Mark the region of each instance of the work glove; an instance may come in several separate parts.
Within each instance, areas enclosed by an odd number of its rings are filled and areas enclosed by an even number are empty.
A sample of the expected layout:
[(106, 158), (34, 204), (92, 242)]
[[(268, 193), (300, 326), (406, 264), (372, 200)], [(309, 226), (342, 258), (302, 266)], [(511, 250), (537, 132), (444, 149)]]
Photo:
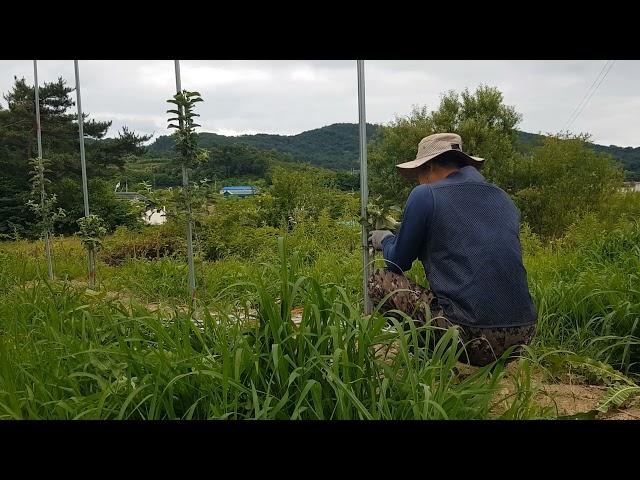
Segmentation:
[(374, 249), (378, 250), (382, 250), (382, 241), (389, 236), (393, 235), (391, 231), (387, 230), (374, 230), (369, 233), (369, 239), (368, 237), (369, 242), (373, 245)]

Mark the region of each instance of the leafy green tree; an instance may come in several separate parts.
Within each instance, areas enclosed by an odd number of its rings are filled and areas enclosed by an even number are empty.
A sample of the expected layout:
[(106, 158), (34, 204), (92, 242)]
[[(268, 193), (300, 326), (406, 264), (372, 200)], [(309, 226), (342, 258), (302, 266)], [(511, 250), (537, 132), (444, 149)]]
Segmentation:
[[(17, 228), (23, 235), (34, 236), (39, 233), (34, 215), (26, 206), (30, 193), (29, 174), (29, 162), (37, 153), (35, 110), (35, 89), (23, 79), (16, 78), (12, 89), (3, 96), (8, 108), (0, 108), (0, 234), (7, 234)], [(75, 112), (68, 110), (76, 105), (70, 94), (74, 90), (60, 77), (56, 82), (46, 83), (39, 88), (40, 108), (43, 150), (50, 164), (51, 191), (58, 194), (60, 206), (66, 210), (70, 216), (66, 229), (71, 225), (69, 234), (77, 229), (75, 221), (80, 216), (74, 216), (76, 211), (64, 202), (61, 185), (66, 182), (67, 186), (80, 178), (78, 126)], [(144, 153), (143, 143), (151, 137), (137, 135), (126, 128), (114, 139), (104, 138), (112, 122), (93, 121), (85, 112), (84, 117), (84, 132), (86, 139), (87, 169), (90, 178), (109, 178), (122, 167), (128, 155)]]
[[(39, 88), (42, 141), (44, 151), (69, 152), (77, 152), (78, 130), (75, 113), (66, 113), (70, 109), (76, 105), (69, 94), (75, 90), (67, 86), (65, 80), (59, 78), (56, 82), (46, 83)], [(25, 162), (34, 157), (37, 150), (36, 139), (35, 104), (35, 87), (27, 84), (24, 78), (19, 79), (15, 77), (15, 83), (11, 91), (2, 96), (7, 103), (6, 118), (0, 137), (3, 143), (7, 143), (12, 150), (22, 150)], [(112, 122), (102, 122), (89, 119), (89, 115), (84, 113), (84, 136), (94, 139), (103, 138)]]
[[(25, 79), (15, 78), (15, 83), (11, 91), (2, 96), (7, 104), (7, 109), (0, 109), (0, 166), (2, 190), (0, 197), (0, 233), (8, 233), (16, 224), (23, 233), (31, 236), (38, 233), (34, 226), (35, 218), (25, 206), (30, 194), (29, 173), (30, 169), (29, 162), (37, 153), (35, 110), (35, 94), (34, 87), (26, 84)], [(77, 152), (78, 134), (75, 116), (65, 112), (75, 104), (69, 95), (74, 90), (66, 86), (65, 81), (60, 77), (57, 82), (47, 83), (40, 87), (40, 108), (43, 148), (51, 162), (51, 180), (55, 182), (62, 172), (69, 172), (73, 151)], [(101, 138), (111, 123), (90, 121), (87, 117), (84, 131), (88, 137)], [(77, 173), (79, 177), (79, 163), (76, 158), (78, 164)]]
[(569, 136), (564, 135), (546, 137), (542, 146), (535, 149), (531, 155), (520, 157), (516, 163), (510, 182), (510, 191), (525, 220), (534, 232), (546, 237), (556, 237), (563, 233), (571, 223), (590, 212), (596, 213), (606, 208), (609, 201), (621, 187), (624, 174), (623, 170), (609, 155), (596, 153), (588, 147), (588, 135)]
[[(140, 225), (142, 213), (140, 208), (128, 201), (117, 198), (110, 183), (103, 179), (93, 178), (88, 181), (89, 200), (91, 212), (101, 216), (108, 232), (112, 232), (119, 226), (125, 226), (132, 229), (137, 229)], [(84, 216), (82, 189), (80, 180), (72, 177), (66, 177), (51, 186), (52, 193), (56, 193), (58, 204), (67, 212), (66, 217), (58, 221), (55, 229), (57, 233), (69, 235), (77, 232), (77, 219)]]
[[(176, 130), (174, 134), (176, 156), (174, 163), (182, 166), (184, 176), (188, 169), (193, 169), (201, 166), (209, 159), (209, 152), (198, 147), (198, 137), (195, 128), (201, 126), (194, 121), (200, 115), (195, 112), (195, 104), (203, 101), (199, 93), (182, 90), (166, 102), (175, 104), (177, 108), (166, 111), (176, 116), (168, 119), (168, 128)], [(173, 203), (174, 208), (170, 210), (172, 215), (176, 216), (178, 220), (193, 225), (194, 221), (194, 214), (206, 201), (206, 190), (203, 185), (196, 182), (189, 182), (179, 189), (182, 194), (183, 204)]]
[(107, 230), (102, 219), (98, 215), (92, 214), (85, 217), (81, 217), (77, 222), (79, 226), (78, 234), (84, 247), (89, 251), (97, 252), (102, 246), (102, 238), (106, 235)]
[(273, 211), (269, 214), (272, 226), (291, 226), (303, 218), (317, 218), (322, 210), (326, 208), (334, 219), (340, 216), (344, 209), (343, 193), (338, 191), (335, 187), (335, 176), (328, 172), (322, 172), (311, 168), (295, 169), (277, 167), (273, 169), (272, 180), (272, 187), (270, 193), (274, 198)]
[(214, 147), (209, 150), (209, 157), (206, 163), (201, 164), (194, 172), (194, 176), (201, 177), (205, 176), (209, 178), (215, 177), (220, 179), (224, 179), (234, 177), (244, 177), (263, 178), (269, 168), (270, 160), (279, 158), (281, 156), (272, 151), (263, 151), (244, 145), (225, 145), (227, 146)]
[(417, 147), (421, 139), (428, 135), (434, 133), (433, 121), (425, 106), (420, 109), (416, 108), (406, 117), (398, 117), (388, 125), (379, 127), (378, 135), (372, 144), (368, 147), (369, 185), (370, 195), (375, 196), (380, 195), (392, 202), (403, 205), (410, 191), (413, 187), (400, 176), (396, 170), (395, 164), (414, 159), (416, 154)]
[(359, 171), (354, 173), (346, 172), (336, 172), (336, 184), (339, 189), (345, 191), (359, 191), (360, 187), (360, 177)]
[(107, 230), (102, 219), (97, 214), (92, 214), (79, 218), (77, 222), (79, 226), (78, 235), (89, 256), (89, 285), (92, 289), (95, 284), (95, 259), (94, 254), (102, 248), (102, 238), (106, 235)]
[(438, 110), (429, 112), (426, 107), (415, 107), (407, 117), (398, 117), (388, 125), (379, 127), (378, 135), (369, 148), (370, 182), (370, 189), (373, 195), (381, 194), (384, 199), (400, 204), (404, 203), (413, 185), (408, 184), (396, 171), (395, 165), (415, 158), (418, 144), (422, 138), (435, 133), (449, 132), (459, 134), (463, 141), (463, 148), (466, 153), (488, 159), (482, 173), (489, 179), (501, 186), (506, 185), (513, 169), (517, 134), (515, 128), (522, 117), (512, 107), (504, 105), (502, 94), (494, 87), (480, 86), (473, 94), (466, 90), (460, 94), (452, 91), (442, 96)]
[(166, 102), (176, 104), (176, 109), (171, 109), (166, 112), (177, 116), (168, 119), (169, 124), (168, 128), (175, 129), (175, 148), (178, 155), (177, 159), (180, 164), (190, 168), (196, 167), (202, 164), (208, 157), (207, 151), (198, 147), (198, 138), (195, 128), (201, 126), (195, 122), (195, 117), (199, 116), (195, 111), (195, 104), (203, 101), (199, 92), (191, 92), (184, 90)]
[(124, 125), (116, 138), (105, 138), (102, 141), (93, 143), (90, 150), (91, 165), (91, 169), (88, 173), (98, 176), (105, 176), (105, 169), (112, 168), (122, 171), (127, 160), (133, 157), (141, 156), (147, 151), (143, 144), (151, 139), (153, 135), (139, 135), (131, 131)]
[(55, 194), (50, 194), (46, 185), (52, 183), (46, 177), (48, 161), (42, 158), (35, 158), (30, 163), (33, 167), (31, 179), (32, 186), (31, 197), (27, 204), (34, 213), (38, 219), (38, 224), (40, 232), (44, 237), (52, 234), (55, 223), (66, 216), (65, 211), (61, 208), (56, 208), (57, 198)]

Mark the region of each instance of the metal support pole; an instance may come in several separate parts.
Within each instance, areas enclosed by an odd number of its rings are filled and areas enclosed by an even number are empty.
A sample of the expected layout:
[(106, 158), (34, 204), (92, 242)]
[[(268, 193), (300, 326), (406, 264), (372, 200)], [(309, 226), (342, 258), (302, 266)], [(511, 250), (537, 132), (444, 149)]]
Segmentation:
[[(192, 238), (193, 226), (190, 200), (187, 205), (188, 211), (187, 240), (188, 267), (189, 269), (189, 285), (192, 302), (195, 298), (196, 291), (195, 276), (195, 271), (193, 253), (193, 245)], [(181, 82), (180, 67), (179, 60), (174, 60), (176, 84), (176, 90), (178, 94), (182, 92)], [(183, 188), (187, 189), (189, 184), (188, 172), (185, 164), (182, 164), (182, 170)], [(182, 121), (180, 121), (180, 127), (182, 127)]]
[[(38, 157), (42, 161), (41, 123), (40, 120), (39, 87), (37, 69), (37, 60), (33, 60), (34, 72), (35, 109), (37, 137)], [(48, 229), (45, 229), (44, 234), (45, 250), (47, 263), (48, 275), (49, 280), (53, 280), (54, 278), (52, 265), (51, 250), (50, 246), (49, 233)], [(41, 205), (44, 206), (45, 189), (44, 180), (41, 185)]]
[[(79, 131), (80, 153), (82, 176), (82, 181), (85, 217), (89, 216), (90, 212), (89, 209), (88, 190), (86, 168), (86, 163), (84, 139), (83, 126), (83, 116), (81, 102), (81, 96), (79, 72), (78, 61), (74, 60), (77, 107), (77, 111)], [(95, 283), (95, 262), (93, 249), (89, 249), (88, 254), (89, 284), (90, 287), (94, 287)]]
[(369, 253), (367, 225), (368, 185), (367, 162), (367, 147), (366, 124), (365, 96), (364, 64), (363, 60), (357, 60), (358, 94), (359, 128), (360, 152), (360, 185), (361, 207), (362, 231), (363, 284), (364, 304), (365, 315), (371, 314), (372, 308), (371, 302), (368, 291), (369, 263)]

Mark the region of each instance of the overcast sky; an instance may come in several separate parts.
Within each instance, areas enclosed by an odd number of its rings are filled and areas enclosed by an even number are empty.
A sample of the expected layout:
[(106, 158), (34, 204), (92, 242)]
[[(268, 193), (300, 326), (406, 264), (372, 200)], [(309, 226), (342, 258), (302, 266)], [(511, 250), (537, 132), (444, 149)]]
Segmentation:
[[(181, 67), (183, 88), (201, 92), (205, 102), (198, 105), (202, 130), (229, 135), (249, 133), (295, 134), (333, 123), (358, 121), (356, 61), (183, 61)], [(441, 94), (449, 90), (475, 89), (480, 83), (498, 87), (503, 93), (506, 104), (514, 106), (524, 116), (519, 129), (535, 133), (557, 132), (563, 128), (605, 66), (606, 61), (365, 61), (367, 122), (387, 123), (397, 115), (407, 115), (413, 105), (426, 105), (431, 109), (436, 108)], [(175, 93), (173, 61), (144, 60), (94, 61), (82, 60), (80, 64), (81, 86), (83, 110), (97, 120), (114, 120), (108, 135), (113, 136), (123, 124), (140, 133), (166, 134), (166, 99)], [(640, 119), (640, 61), (616, 61), (570, 129), (591, 134), (595, 143), (640, 147), (640, 134), (636, 125)], [(0, 61), (0, 89), (4, 94), (11, 88), (14, 76), (23, 77), (33, 84), (33, 66), (31, 60)], [(52, 81), (61, 76), (74, 87), (73, 61), (38, 61), (40, 83)]]

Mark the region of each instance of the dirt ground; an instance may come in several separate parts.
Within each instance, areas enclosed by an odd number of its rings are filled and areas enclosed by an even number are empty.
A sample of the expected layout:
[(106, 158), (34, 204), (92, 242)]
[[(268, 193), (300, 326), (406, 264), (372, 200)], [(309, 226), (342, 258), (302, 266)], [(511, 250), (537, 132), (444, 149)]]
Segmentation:
[[(598, 403), (606, 391), (606, 387), (589, 385), (547, 384), (543, 386), (545, 393), (549, 395), (549, 402), (554, 401), (560, 416), (569, 415), (574, 415), (578, 413), (587, 412), (595, 410)], [(611, 410), (605, 413), (600, 413), (597, 418), (612, 420), (640, 420), (640, 406), (637, 405), (633, 406), (619, 410)]]
[[(586, 384), (578, 379), (566, 375), (559, 379), (549, 379), (541, 372), (533, 371), (531, 375), (531, 385), (537, 392), (533, 399), (537, 404), (544, 407), (550, 407), (555, 417), (561, 417), (579, 415), (591, 416), (595, 419), (614, 420), (640, 420), (640, 402), (636, 400), (623, 408), (619, 409), (612, 408), (606, 412), (597, 411), (598, 404), (604, 396), (607, 390), (607, 386)], [(510, 375), (514, 373), (518, 367), (518, 362), (514, 361), (506, 367), (507, 373), (501, 382), (503, 388), (501, 395), (508, 396), (514, 393), (515, 388)], [(461, 370), (469, 374), (474, 367), (459, 363)], [(497, 416), (504, 411), (504, 405), (497, 404), (494, 412)]]
[[(640, 398), (621, 409), (611, 409), (606, 412), (597, 412), (597, 406), (607, 391), (607, 387), (603, 385), (590, 385), (568, 376), (558, 379), (547, 379), (543, 373), (533, 371), (531, 375), (531, 384), (535, 392), (534, 402), (542, 407), (548, 407), (554, 416), (560, 417), (584, 414), (595, 419), (616, 420), (640, 420)], [(501, 381), (502, 390), (497, 394), (497, 401), (492, 411), (494, 417), (499, 417), (506, 410), (515, 391), (515, 387), (512, 378), (518, 367), (518, 362), (514, 361), (506, 367), (506, 373)], [(390, 362), (397, 351), (392, 344), (390, 347), (382, 346), (376, 350), (376, 357)], [(456, 368), (460, 377), (466, 377), (473, 373), (476, 368), (463, 363), (458, 363)]]

